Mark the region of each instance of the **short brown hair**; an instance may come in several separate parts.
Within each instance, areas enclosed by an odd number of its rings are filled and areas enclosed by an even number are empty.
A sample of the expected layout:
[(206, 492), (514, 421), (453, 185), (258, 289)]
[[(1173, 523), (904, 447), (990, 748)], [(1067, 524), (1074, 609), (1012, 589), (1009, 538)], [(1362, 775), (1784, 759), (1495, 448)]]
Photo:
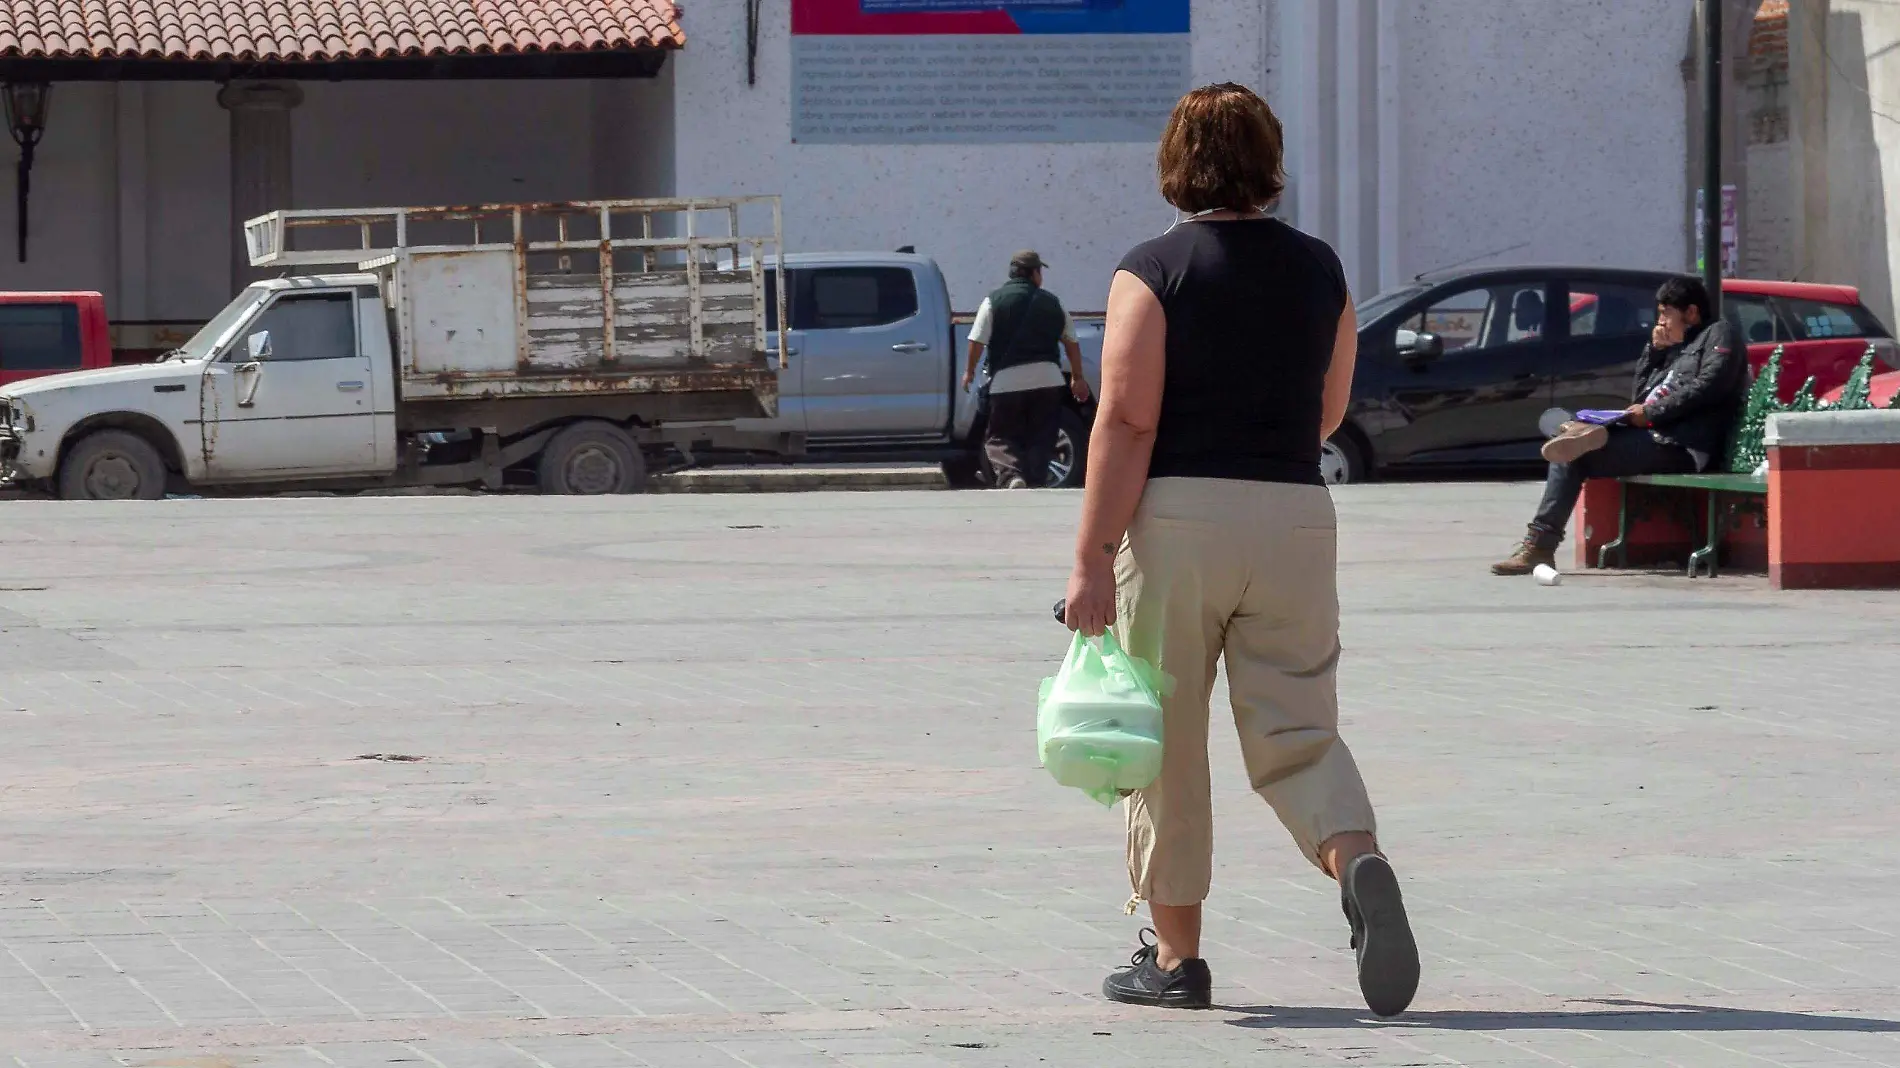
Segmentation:
[(1245, 86), (1229, 82), (1197, 88), (1178, 101), (1160, 143), (1157, 164), (1161, 195), (1178, 209), (1191, 213), (1219, 209), (1250, 211), (1269, 206), (1284, 190), (1282, 125), (1265, 101)]

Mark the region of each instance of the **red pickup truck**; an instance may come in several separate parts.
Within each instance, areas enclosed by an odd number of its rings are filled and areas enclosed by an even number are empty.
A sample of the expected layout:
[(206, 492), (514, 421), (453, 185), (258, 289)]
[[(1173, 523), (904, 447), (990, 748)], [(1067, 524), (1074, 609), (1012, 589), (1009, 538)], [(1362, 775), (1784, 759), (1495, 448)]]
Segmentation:
[(103, 296), (96, 292), (0, 293), (0, 386), (26, 379), (70, 371), (108, 367), (114, 362)]

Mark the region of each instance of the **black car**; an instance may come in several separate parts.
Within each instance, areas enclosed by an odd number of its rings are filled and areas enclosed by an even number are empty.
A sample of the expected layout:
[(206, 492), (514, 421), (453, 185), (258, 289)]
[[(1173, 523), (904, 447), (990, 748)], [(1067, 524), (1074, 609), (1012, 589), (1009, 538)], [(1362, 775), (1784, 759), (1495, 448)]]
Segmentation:
[(1421, 276), (1416, 283), (1380, 294), (1358, 306), (1359, 348), (1353, 398), (1345, 424), (1328, 444), (1321, 464), (1330, 483), (1357, 482), (1386, 467), (1509, 466), (1535, 464), (1544, 439), (1539, 418), (1549, 409), (1625, 407), (1635, 365), (1655, 319), (1655, 293), (1670, 272), (1582, 267), (1517, 266), (1497, 268), (1468, 268)]

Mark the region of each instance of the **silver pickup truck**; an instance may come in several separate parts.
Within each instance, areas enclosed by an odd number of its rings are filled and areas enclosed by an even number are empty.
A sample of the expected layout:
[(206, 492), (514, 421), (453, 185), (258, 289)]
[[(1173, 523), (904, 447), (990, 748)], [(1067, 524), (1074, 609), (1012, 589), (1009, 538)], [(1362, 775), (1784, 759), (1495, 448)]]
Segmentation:
[[(981, 484), (986, 372), (968, 392), (960, 387), (972, 316), (953, 313), (944, 277), (930, 257), (903, 252), (792, 253), (784, 258), (790, 323), (778, 386), (779, 412), (774, 419), (742, 422), (742, 428), (804, 436), (806, 451), (800, 461), (936, 461), (955, 487)], [(1092, 407), (1071, 404), (1062, 417), (1050, 483), (1064, 487), (1081, 485)], [(1099, 388), (1102, 316), (1073, 313), (1091, 390)], [(765, 270), (768, 315), (775, 315), (777, 271)], [(775, 318), (767, 323), (768, 345), (775, 345), (779, 332)]]

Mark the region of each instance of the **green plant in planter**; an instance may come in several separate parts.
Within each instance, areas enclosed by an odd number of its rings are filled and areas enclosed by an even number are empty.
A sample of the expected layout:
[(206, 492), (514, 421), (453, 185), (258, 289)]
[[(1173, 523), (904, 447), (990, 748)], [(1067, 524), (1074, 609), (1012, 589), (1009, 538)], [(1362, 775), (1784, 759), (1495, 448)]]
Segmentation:
[(1764, 441), (1767, 417), (1782, 408), (1778, 398), (1778, 385), (1783, 353), (1782, 347), (1778, 345), (1749, 388), (1740, 418), (1731, 436), (1727, 467), (1730, 472), (1747, 474), (1752, 473), (1766, 460)]

